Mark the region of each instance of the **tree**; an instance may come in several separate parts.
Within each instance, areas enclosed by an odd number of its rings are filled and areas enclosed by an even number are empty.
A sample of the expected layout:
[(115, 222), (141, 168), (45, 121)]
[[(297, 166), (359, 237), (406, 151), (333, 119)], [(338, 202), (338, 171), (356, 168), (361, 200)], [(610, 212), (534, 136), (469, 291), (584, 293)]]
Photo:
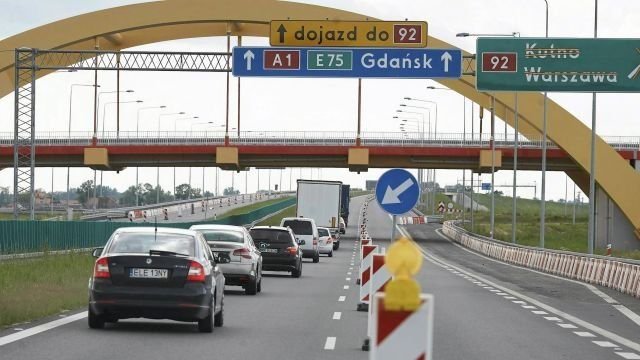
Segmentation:
[(175, 188), (175, 199), (178, 200), (186, 200), (188, 197), (188, 195), (191, 191), (189, 184), (181, 184)]
[(236, 195), (240, 194), (240, 191), (238, 190), (236, 190), (232, 187), (227, 187), (229, 188), (225, 188), (223, 192), (223, 195), (227, 196), (232, 195)]
[(122, 195), (120, 199), (120, 204), (126, 206), (134, 206), (136, 202), (136, 191), (137, 187), (135, 186), (130, 186)]
[(82, 204), (86, 204), (91, 195), (93, 195), (92, 191), (93, 187), (93, 181), (91, 180), (87, 180), (81, 184), (79, 188), (76, 189), (76, 193), (78, 194), (78, 201)]

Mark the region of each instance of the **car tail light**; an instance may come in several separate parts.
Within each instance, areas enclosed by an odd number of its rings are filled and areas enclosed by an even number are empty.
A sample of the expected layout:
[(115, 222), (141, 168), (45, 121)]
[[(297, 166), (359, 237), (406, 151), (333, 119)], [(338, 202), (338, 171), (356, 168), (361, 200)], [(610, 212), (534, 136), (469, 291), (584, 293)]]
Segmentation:
[(249, 249), (245, 248), (239, 248), (241, 249), (234, 250), (232, 254), (235, 256), (239, 256), (246, 259), (251, 259), (251, 257)]
[(102, 257), (97, 260), (95, 264), (94, 271), (94, 275), (93, 273), (94, 278), (106, 278), (106, 279), (110, 278), (110, 273), (108, 263), (108, 258), (106, 257)]
[(199, 263), (195, 261), (190, 261), (190, 266), (188, 272), (187, 281), (194, 282), (204, 282), (205, 280), (205, 271), (203, 266)]
[(290, 255), (297, 255), (297, 248), (295, 247), (287, 247), (286, 250)]

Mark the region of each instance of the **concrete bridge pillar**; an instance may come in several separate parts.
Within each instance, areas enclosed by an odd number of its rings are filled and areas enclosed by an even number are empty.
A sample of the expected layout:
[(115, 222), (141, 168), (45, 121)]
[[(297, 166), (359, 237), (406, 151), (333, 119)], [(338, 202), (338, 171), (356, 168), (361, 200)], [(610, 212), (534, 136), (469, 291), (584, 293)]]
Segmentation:
[[(613, 249), (622, 250), (635, 250), (640, 249), (640, 242), (634, 234), (634, 226), (629, 222), (620, 209), (599, 186), (596, 186), (596, 248), (605, 248), (607, 244), (611, 244)], [(638, 170), (638, 165), (635, 169)]]

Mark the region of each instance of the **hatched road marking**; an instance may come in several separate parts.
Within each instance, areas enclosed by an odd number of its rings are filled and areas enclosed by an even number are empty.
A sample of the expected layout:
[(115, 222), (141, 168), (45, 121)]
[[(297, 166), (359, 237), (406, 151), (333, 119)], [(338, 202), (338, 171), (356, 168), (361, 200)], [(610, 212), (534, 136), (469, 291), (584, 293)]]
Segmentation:
[(335, 348), (336, 341), (336, 337), (327, 337), (324, 347), (325, 350), (334, 350)]

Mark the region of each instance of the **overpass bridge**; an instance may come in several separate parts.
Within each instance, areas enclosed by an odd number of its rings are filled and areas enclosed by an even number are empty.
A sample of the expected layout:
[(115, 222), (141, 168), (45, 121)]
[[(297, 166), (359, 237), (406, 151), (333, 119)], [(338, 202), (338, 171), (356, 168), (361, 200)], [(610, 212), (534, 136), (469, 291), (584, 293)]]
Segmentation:
[[(420, 133), (392, 132), (361, 132), (359, 147), (354, 132), (245, 131), (230, 137), (225, 144), (225, 132), (142, 132), (105, 132), (94, 140), (91, 132), (39, 132), (35, 136), (36, 167), (81, 167), (88, 166), (102, 170), (118, 171), (127, 167), (224, 166), (216, 161), (217, 149), (224, 146), (238, 149), (238, 168), (255, 167), (326, 167), (349, 168), (349, 149), (366, 149), (368, 153), (368, 168), (405, 167), (410, 168), (463, 169), (480, 170), (480, 159), (482, 151), (489, 151), (491, 142), (489, 134), (478, 134), (446, 133), (428, 137)], [(518, 170), (540, 170), (542, 140), (522, 137), (518, 141)], [(640, 137), (618, 137), (602, 138), (634, 167), (640, 148)], [(579, 166), (567, 153), (552, 142), (547, 143), (548, 170), (564, 171), (579, 170)], [(513, 170), (514, 144), (513, 134), (496, 134), (495, 144), (502, 161), (498, 168)], [(0, 133), (0, 168), (13, 167), (13, 133)], [(91, 164), (87, 158), (87, 149), (105, 149), (108, 162), (102, 165)]]

